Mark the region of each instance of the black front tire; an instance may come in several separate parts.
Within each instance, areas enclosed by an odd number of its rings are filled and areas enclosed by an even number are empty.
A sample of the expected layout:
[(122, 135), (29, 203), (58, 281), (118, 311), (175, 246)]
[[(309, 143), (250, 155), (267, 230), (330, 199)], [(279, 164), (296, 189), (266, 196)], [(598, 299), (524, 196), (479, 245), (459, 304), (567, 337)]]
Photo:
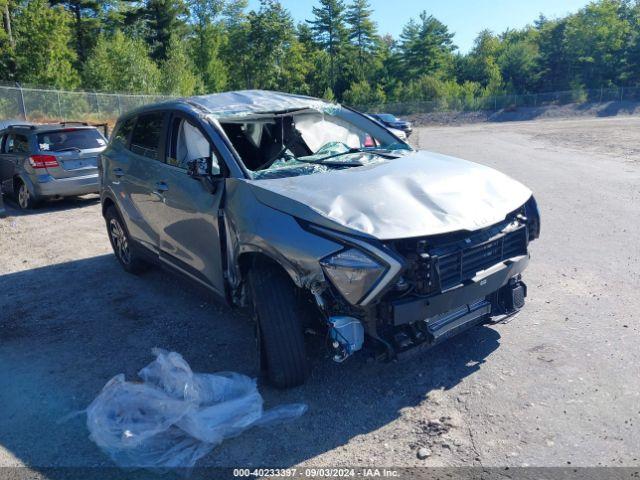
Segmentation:
[(298, 317), (300, 310), (297, 306), (298, 301), (294, 285), (284, 270), (274, 265), (264, 264), (253, 265), (248, 274), (249, 286), (253, 304), (253, 309), (257, 319), (260, 347), (266, 361), (266, 369), (269, 382), (279, 388), (289, 388), (298, 386), (304, 383), (309, 374), (309, 364), (306, 352), (302, 319)]
[(126, 272), (136, 274), (140, 273), (146, 269), (147, 265), (132, 248), (132, 243), (125, 225), (114, 206), (111, 206), (106, 209), (105, 216), (106, 224), (110, 242), (117, 260)]

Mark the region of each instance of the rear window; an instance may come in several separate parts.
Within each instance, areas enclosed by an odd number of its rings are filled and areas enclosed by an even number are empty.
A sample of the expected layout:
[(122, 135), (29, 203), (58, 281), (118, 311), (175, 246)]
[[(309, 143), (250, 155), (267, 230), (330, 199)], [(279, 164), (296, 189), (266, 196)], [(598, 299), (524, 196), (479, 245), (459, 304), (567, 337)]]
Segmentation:
[(106, 146), (106, 141), (99, 131), (94, 129), (65, 129), (63, 130), (40, 133), (37, 136), (39, 150), (56, 152), (69, 150), (82, 149), (92, 149), (101, 148)]
[(376, 116), (383, 121), (388, 122), (393, 122), (397, 121), (396, 117), (390, 114), (380, 114)]

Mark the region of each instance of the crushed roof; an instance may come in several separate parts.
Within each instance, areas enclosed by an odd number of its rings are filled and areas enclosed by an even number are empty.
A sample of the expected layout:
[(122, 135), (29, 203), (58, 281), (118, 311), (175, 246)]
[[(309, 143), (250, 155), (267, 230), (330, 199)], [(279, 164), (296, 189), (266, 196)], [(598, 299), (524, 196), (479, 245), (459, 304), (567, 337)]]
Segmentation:
[(328, 111), (336, 109), (339, 105), (311, 97), (264, 90), (243, 90), (191, 97), (185, 100), (200, 106), (216, 117), (230, 117), (254, 114), (280, 112), (292, 110), (311, 109), (322, 111)]

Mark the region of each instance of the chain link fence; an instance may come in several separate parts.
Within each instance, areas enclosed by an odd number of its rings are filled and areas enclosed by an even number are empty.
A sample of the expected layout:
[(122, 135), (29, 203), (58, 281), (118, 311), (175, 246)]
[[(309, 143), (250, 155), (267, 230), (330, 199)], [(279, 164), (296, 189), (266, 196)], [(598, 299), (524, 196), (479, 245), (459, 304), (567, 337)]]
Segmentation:
[(169, 99), (170, 97), (157, 95), (116, 94), (80, 91), (67, 91), (4, 86), (0, 86), (0, 119), (17, 119), (32, 122), (69, 121), (77, 121), (114, 123), (118, 116), (125, 112), (143, 105)]
[(640, 101), (640, 87), (622, 87), (616, 88), (587, 89), (541, 93), (479, 97), (455, 98), (441, 98), (430, 101), (400, 102), (362, 105), (354, 107), (364, 112), (385, 112), (397, 115), (424, 114), (443, 112), (467, 112), (512, 110), (523, 107), (539, 108), (557, 105), (596, 103), (602, 103), (616, 101)]
[[(31, 88), (23, 88), (19, 86), (0, 86), (0, 119), (16, 119), (34, 122), (67, 121), (81, 121), (113, 124), (122, 113), (146, 104), (167, 100), (172, 97), (157, 95), (116, 94), (80, 91), (67, 91)], [(539, 108), (554, 105), (601, 103), (615, 101), (640, 101), (640, 87), (622, 87), (616, 88), (564, 91), (545, 93), (459, 98), (441, 98), (429, 101), (401, 102), (361, 105), (355, 107), (364, 112), (386, 112), (398, 115), (425, 114), (440, 112), (467, 112), (508, 110), (523, 107)]]

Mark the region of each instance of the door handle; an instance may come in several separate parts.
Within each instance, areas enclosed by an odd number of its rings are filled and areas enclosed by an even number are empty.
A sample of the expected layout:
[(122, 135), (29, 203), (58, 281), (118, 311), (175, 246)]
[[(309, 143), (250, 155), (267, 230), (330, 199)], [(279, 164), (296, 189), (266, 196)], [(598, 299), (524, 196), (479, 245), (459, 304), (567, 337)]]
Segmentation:
[(119, 178), (123, 176), (124, 175), (124, 171), (120, 168), (116, 168), (112, 170), (115, 177)]
[(155, 184), (155, 188), (156, 192), (161, 193), (165, 192), (169, 189), (168, 185), (164, 182), (159, 182)]

